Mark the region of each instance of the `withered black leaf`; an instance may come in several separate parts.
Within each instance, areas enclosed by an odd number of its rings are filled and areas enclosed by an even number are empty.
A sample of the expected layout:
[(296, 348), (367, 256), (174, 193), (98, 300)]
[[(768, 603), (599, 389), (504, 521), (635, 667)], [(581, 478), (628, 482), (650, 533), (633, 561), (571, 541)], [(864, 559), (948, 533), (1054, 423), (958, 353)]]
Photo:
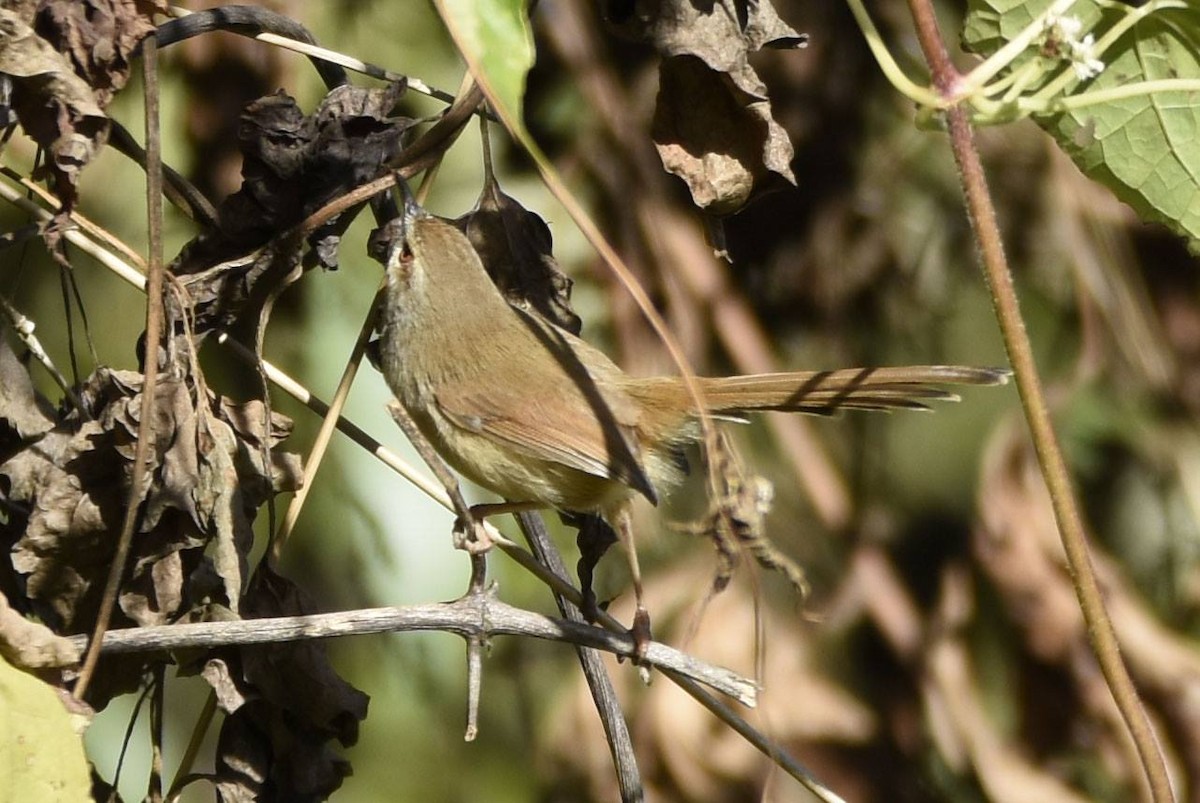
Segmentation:
[[(194, 330), (197, 336), (228, 326), (245, 314), (250, 301), (263, 295), (263, 286), (275, 286), (292, 267), (291, 261), (271, 252), (257, 259), (255, 253), (333, 199), (385, 172), (387, 162), (399, 152), (403, 135), (414, 121), (390, 115), (405, 86), (395, 84), (381, 90), (342, 86), (331, 91), (312, 115), (305, 115), (292, 98), (281, 91), (253, 102), (243, 112), (238, 142), (244, 158), (242, 187), (219, 206), (219, 229), (203, 233), (186, 245), (171, 267), (187, 289), (195, 311)], [(354, 208), (326, 223), (308, 238), (311, 260), (325, 268), (336, 269), (339, 238), (358, 210)]]
[(623, 5), (618, 15), (610, 4), (609, 22), (619, 35), (652, 45), (664, 57), (660, 69), (660, 88), (653, 135), (665, 168), (685, 180), (697, 205), (718, 215), (738, 210), (749, 198), (756, 185), (770, 172), (796, 183), (790, 167), (793, 151), (785, 132), (772, 115), (766, 87), (749, 62), (748, 54), (764, 47), (793, 48), (802, 46), (807, 39), (781, 20), (770, 2), (749, 0), (664, 0), (637, 0)]
[(489, 275), (510, 303), (536, 313), (574, 334), (580, 334), (582, 323), (570, 306), (572, 281), (562, 272), (552, 253), (553, 242), (549, 227), (543, 219), (503, 192), (493, 175), (489, 175), (475, 209), (453, 222), (464, 231), (478, 253)]
[[(222, 707), (228, 712), (219, 737), (216, 784), (223, 801), (322, 801), (338, 787), (351, 768), (330, 743), (334, 738), (345, 747), (356, 742), (359, 724), (366, 716), (368, 697), (335, 674), (320, 643), (310, 641), (293, 644), (245, 647), (206, 667), (203, 674), (218, 691)], [(310, 614), (315, 610), (296, 585), (264, 566), (260, 569), (244, 599), (244, 613), (248, 618)]]

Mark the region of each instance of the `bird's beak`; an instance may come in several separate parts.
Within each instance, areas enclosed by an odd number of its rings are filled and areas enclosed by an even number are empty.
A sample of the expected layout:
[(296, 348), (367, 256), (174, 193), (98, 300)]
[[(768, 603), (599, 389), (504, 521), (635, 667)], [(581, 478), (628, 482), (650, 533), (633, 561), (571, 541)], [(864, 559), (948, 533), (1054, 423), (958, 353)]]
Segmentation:
[(397, 183), (403, 200), (402, 209), (403, 220), (406, 228), (413, 222), (420, 217), (426, 217), (429, 213), (418, 203), (410, 186), (406, 180), (397, 176)]

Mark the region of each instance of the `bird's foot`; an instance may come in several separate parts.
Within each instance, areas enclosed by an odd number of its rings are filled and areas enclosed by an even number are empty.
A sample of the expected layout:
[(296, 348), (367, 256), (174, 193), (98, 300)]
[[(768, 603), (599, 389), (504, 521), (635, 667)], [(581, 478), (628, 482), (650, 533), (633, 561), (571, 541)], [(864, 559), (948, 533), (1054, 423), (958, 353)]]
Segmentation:
[(469, 520), (465, 520), (461, 517), (457, 517), (454, 523), (452, 534), (454, 548), (464, 550), (471, 555), (481, 555), (486, 553), (494, 546), (494, 542), (484, 525), (483, 518), (476, 515), (475, 508), (471, 508), (472, 515)]

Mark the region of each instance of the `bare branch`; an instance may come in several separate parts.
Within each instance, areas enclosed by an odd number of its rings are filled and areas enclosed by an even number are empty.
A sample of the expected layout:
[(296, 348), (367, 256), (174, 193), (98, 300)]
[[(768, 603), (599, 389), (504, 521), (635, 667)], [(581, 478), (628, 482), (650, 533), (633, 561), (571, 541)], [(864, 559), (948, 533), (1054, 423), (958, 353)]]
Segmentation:
[[(313, 615), (131, 628), (105, 632), (100, 654), (108, 654), (269, 643), (390, 632), (447, 631), (468, 638), (486, 639), (498, 635), (518, 635), (571, 643), (632, 657), (635, 643), (630, 635), (612, 633), (601, 628), (559, 619), (513, 607), (488, 595), (474, 595), (448, 603), (364, 609)], [(714, 666), (660, 643), (650, 642), (644, 661), (648, 664), (700, 682), (747, 705), (753, 705), (757, 690), (753, 682), (730, 670)], [(72, 641), (86, 646), (87, 635), (72, 636)]]

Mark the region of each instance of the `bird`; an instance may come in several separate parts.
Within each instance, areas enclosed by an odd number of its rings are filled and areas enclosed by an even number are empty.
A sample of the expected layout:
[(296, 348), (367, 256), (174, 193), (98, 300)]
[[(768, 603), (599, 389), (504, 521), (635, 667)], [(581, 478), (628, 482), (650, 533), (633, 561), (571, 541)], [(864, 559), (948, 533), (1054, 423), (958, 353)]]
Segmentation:
[(398, 226), (384, 250), (386, 281), (380, 324), (379, 362), (387, 385), (435, 451), (460, 475), (508, 501), (503, 505), (480, 506), (488, 515), (502, 511), (551, 509), (570, 514), (597, 514), (615, 530), (629, 558), (636, 602), (633, 632), (640, 650), (649, 642), (649, 615), (644, 605), (629, 510), (638, 495), (654, 504), (683, 478), (679, 449), (701, 438), (699, 401), (711, 416), (739, 418), (763, 410), (828, 415), (841, 410), (928, 409), (929, 402), (958, 400), (939, 385), (996, 385), (1007, 381), (1006, 369), (937, 365), (791, 372), (721, 377), (697, 377), (698, 400), (679, 376), (636, 377), (626, 373), (602, 351), (537, 314), (508, 301), (492, 281), (471, 242), (458, 227), (426, 211), (406, 192)]

